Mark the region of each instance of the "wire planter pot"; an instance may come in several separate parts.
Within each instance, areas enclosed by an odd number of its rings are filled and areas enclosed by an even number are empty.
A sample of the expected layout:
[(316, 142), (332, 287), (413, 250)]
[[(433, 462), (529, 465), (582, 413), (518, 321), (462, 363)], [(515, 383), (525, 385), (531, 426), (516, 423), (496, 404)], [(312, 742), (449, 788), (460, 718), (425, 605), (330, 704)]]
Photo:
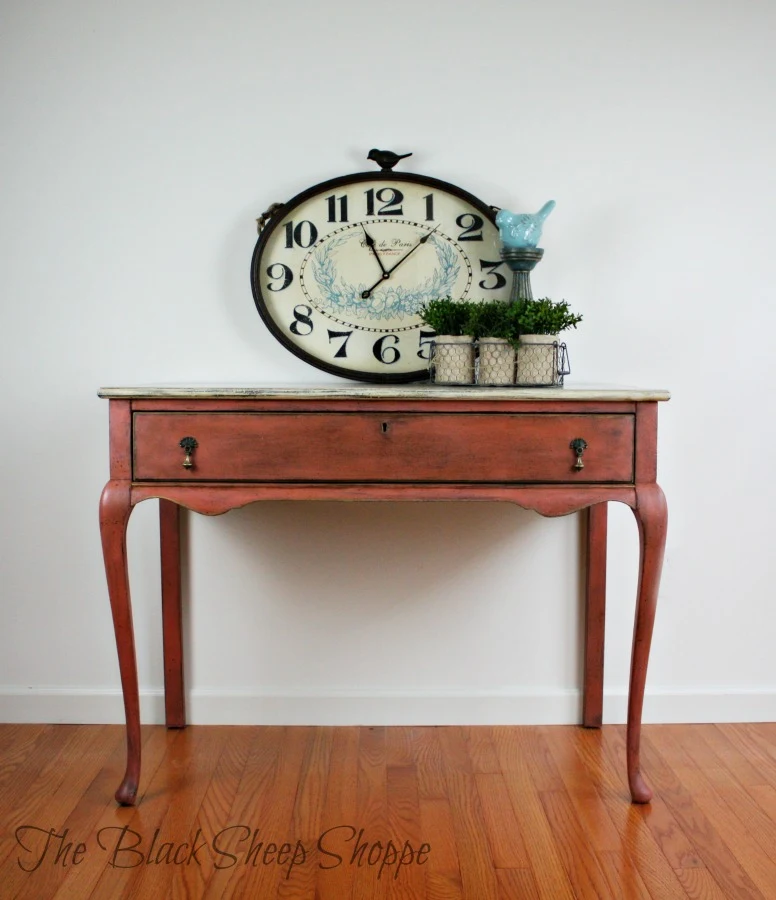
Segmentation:
[(436, 338), (432, 344), (429, 365), (431, 380), (436, 384), (459, 385), (471, 385), (475, 383), (475, 344), (473, 339), (470, 335), (458, 336), (447, 335)]
[(558, 341), (556, 336), (548, 335), (521, 335), (518, 342), (515, 385), (522, 387), (552, 387), (563, 386), (565, 376), (571, 373), (566, 344)]

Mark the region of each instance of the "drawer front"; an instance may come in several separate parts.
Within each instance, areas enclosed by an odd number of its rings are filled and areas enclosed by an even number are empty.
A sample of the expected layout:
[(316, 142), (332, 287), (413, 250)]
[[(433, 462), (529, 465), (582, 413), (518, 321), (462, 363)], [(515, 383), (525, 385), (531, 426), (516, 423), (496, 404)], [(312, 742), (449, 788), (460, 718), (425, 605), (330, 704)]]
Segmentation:
[[(577, 482), (632, 482), (634, 473), (634, 415), (625, 414), (328, 413), (177, 413), (135, 412), (133, 422), (133, 477), (135, 481), (216, 482), (521, 482), (532, 483)], [(578, 437), (587, 442), (581, 470), (574, 467), (577, 458), (569, 443)], [(197, 443), (186, 469), (180, 441), (185, 437), (193, 437)]]

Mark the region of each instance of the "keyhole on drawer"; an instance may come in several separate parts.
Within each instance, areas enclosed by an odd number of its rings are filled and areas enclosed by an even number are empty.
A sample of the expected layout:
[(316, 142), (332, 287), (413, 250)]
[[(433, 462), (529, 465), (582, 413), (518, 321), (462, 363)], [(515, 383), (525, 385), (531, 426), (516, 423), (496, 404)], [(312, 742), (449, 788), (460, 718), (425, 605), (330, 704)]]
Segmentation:
[(389, 427), (387, 422), (383, 422), (381, 425), (381, 430), (384, 434), (388, 432), (388, 427)]

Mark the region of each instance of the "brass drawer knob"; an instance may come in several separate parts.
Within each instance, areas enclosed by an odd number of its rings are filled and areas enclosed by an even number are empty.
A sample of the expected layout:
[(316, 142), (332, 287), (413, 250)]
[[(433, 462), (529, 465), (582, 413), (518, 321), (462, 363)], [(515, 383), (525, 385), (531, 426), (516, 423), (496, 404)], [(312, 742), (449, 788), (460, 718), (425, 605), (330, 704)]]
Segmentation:
[(576, 470), (580, 470), (584, 468), (583, 455), (588, 446), (586, 441), (581, 438), (575, 438), (570, 443), (570, 447), (576, 455), (576, 461), (573, 468)]
[(182, 464), (184, 468), (191, 469), (194, 464), (192, 458), (193, 451), (198, 447), (198, 443), (195, 438), (188, 436), (180, 439), (179, 446), (185, 451), (185, 456)]

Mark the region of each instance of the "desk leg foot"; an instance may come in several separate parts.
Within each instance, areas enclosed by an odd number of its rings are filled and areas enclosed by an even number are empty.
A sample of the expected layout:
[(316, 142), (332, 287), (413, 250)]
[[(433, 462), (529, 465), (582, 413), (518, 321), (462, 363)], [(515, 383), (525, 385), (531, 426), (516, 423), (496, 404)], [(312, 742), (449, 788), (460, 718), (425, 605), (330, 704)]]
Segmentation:
[(664, 494), (657, 484), (636, 486), (636, 506), (633, 511), (639, 527), (640, 545), (640, 567), (632, 653), (628, 709), (627, 740), (627, 761), (629, 782), (633, 803), (648, 803), (653, 795), (640, 773), (640, 744), (641, 722), (647, 669), (665, 546), (667, 527), (667, 509)]
[(135, 806), (136, 798), (138, 787), (138, 777), (131, 775), (128, 770), (123, 780), (115, 795), (115, 799), (120, 805), (127, 806)]
[(640, 772), (636, 772), (629, 776), (632, 801), (634, 803), (645, 804), (651, 801), (653, 793), (644, 780)]
[(129, 483), (120, 481), (109, 481), (104, 488), (100, 503), (100, 526), (104, 560), (117, 647), (125, 711), (127, 742), (127, 766), (123, 780), (115, 795), (116, 800), (123, 805), (134, 805), (139, 782), (141, 747), (138, 682), (127, 564), (126, 535), (128, 521), (132, 509)]

